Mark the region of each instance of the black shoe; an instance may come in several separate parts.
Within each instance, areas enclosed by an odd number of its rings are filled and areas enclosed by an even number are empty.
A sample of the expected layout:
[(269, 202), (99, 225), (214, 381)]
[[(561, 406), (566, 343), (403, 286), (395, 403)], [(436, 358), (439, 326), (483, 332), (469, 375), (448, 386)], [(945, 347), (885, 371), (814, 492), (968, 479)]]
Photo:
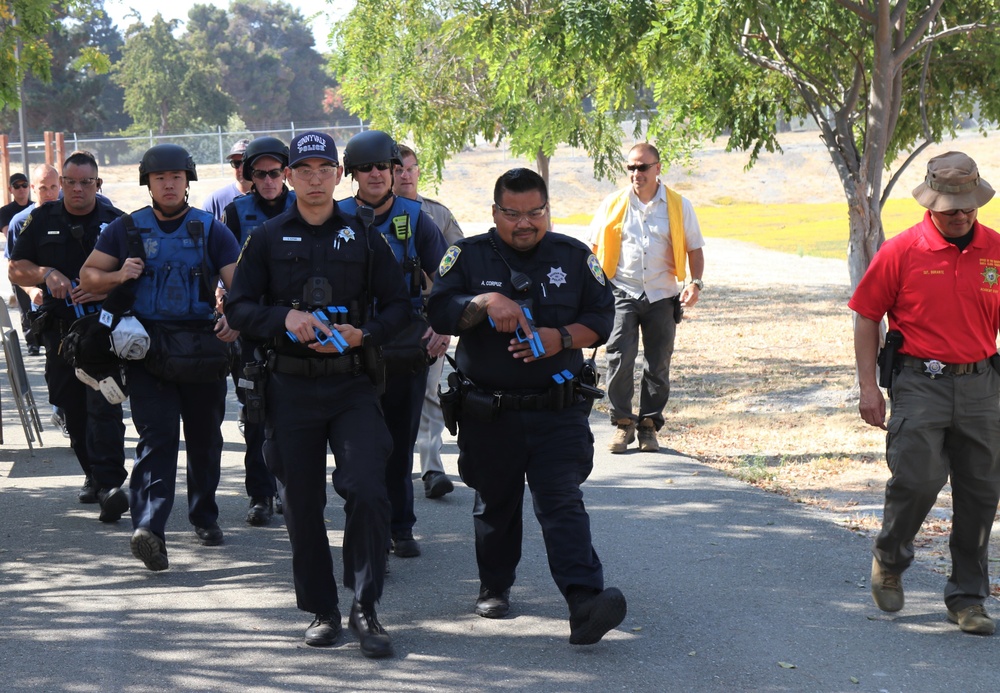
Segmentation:
[(398, 557), (417, 557), (421, 554), (419, 543), (413, 538), (412, 533), (408, 532), (407, 533), (392, 537), (392, 552)]
[(451, 480), (443, 472), (431, 471), (426, 473), (423, 478), (425, 493), (425, 497), (432, 499), (440, 498), (454, 490), (454, 486)]
[(203, 546), (215, 546), (223, 544), (224, 536), (222, 531), (216, 522), (207, 527), (195, 527), (195, 532)]
[(280, 495), (276, 492), (274, 496), (273, 503), (274, 513), (281, 515), (283, 514), (283, 504)]
[(262, 496), (256, 496), (251, 498), (250, 505), (246, 518), (247, 523), (254, 526), (263, 526), (269, 523), (273, 515), (273, 502), (270, 497)]
[(510, 592), (509, 588), (503, 591), (493, 590), (483, 587), (480, 591), (475, 607), (475, 613), (480, 616), (486, 618), (497, 619), (505, 617), (509, 613), (510, 605), (509, 598)]
[(317, 647), (330, 647), (336, 643), (342, 631), (341, 614), (336, 610), (331, 614), (318, 614), (305, 632), (305, 643), (310, 646)]
[(89, 504), (98, 503), (98, 491), (90, 476), (87, 476), (83, 485), (78, 494), (79, 503)]
[(27, 351), (28, 355), (33, 356), (40, 356), (40, 347), (36, 345), (29, 345)]
[(121, 518), (123, 514), (129, 510), (129, 502), (128, 493), (119, 487), (115, 487), (108, 489), (103, 489), (97, 492), (98, 499), (100, 504), (100, 509), (99, 521), (108, 523), (117, 521)]
[(349, 625), (351, 629), (359, 638), (361, 651), (364, 656), (371, 658), (378, 658), (391, 656), (393, 652), (390, 638), (378, 620), (373, 606), (365, 607), (355, 600), (352, 606), (349, 619)]
[(169, 567), (165, 541), (156, 535), (150, 529), (140, 527), (133, 533), (130, 544), (132, 554), (143, 562), (150, 571), (162, 571)]
[(569, 640), (570, 644), (583, 645), (596, 643), (608, 632), (618, 626), (623, 620), (627, 612), (626, 600), (618, 588), (608, 588), (600, 592), (580, 590), (569, 593), (567, 598), (570, 608), (570, 620), (571, 634)]

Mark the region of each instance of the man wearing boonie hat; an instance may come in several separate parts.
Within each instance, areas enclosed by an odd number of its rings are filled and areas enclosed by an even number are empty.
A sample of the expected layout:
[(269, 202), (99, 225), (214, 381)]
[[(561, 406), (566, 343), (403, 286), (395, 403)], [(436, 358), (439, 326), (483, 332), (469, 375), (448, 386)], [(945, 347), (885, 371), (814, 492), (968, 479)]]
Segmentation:
[[(947, 152), (928, 161), (926, 179), (912, 191), (916, 200), (928, 210), (920, 223), (882, 244), (848, 304), (856, 312), (855, 347), (860, 387), (860, 413), (866, 423), (887, 430), (886, 459), (892, 475), (886, 486), (883, 526), (874, 543), (870, 588), (877, 607), (888, 612), (900, 611), (905, 603), (901, 575), (914, 560), (914, 539), (942, 487), (950, 478), (953, 500), (953, 519), (950, 543), (952, 570), (943, 593), (949, 619), (967, 633), (990, 635), (996, 628), (983, 605), (991, 590), (988, 569), (989, 538), (1000, 495), (1000, 358), (995, 347), (1000, 321), (1000, 234), (976, 221), (978, 210), (994, 197), (994, 189), (980, 177), (975, 161), (962, 152)], [(887, 426), (885, 401), (876, 378), (876, 357), (880, 340), (880, 321), (887, 314), (889, 327), (886, 343), (898, 345), (893, 359), (891, 345), (878, 361), (893, 404)]]

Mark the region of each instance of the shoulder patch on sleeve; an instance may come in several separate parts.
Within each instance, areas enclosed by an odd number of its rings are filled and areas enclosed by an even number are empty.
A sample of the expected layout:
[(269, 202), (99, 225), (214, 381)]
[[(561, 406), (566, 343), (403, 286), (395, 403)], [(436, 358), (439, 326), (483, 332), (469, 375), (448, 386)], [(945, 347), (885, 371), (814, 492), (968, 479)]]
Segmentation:
[(454, 265), (462, 250), (458, 246), (452, 245), (447, 249), (440, 262), (438, 270), (438, 276), (444, 276)]
[(588, 267), (596, 280), (603, 286), (606, 284), (606, 278), (598, 260), (594, 254), (590, 254), (587, 261)]

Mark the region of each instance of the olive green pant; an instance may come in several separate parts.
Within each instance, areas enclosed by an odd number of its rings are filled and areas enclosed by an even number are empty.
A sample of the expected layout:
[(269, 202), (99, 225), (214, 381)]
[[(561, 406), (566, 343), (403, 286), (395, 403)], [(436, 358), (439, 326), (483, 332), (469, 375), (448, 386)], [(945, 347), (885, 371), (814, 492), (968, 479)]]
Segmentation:
[(949, 545), (952, 559), (952, 571), (944, 592), (946, 607), (956, 612), (971, 605), (982, 604), (989, 594), (988, 553), (990, 533), (1000, 497), (1000, 375), (990, 367), (979, 373), (931, 377), (910, 368), (902, 368), (893, 382), (891, 416), (888, 423), (886, 458), (892, 475), (886, 486), (883, 526), (875, 540), (873, 552), (885, 569), (901, 574), (914, 559), (913, 540), (950, 476), (953, 498), (953, 521)]

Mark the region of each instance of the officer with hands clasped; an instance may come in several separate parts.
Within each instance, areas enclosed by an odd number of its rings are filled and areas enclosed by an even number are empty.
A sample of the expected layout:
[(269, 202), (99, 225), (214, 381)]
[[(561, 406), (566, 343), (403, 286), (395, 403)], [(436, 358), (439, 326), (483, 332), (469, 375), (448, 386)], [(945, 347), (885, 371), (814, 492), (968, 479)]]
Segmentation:
[(63, 410), (71, 445), (85, 474), (85, 489), (92, 488), (101, 507), (99, 519), (104, 522), (115, 522), (129, 509), (128, 492), (120, 488), (126, 477), (124, 447), (125, 428), (121, 404), (112, 404), (99, 392), (87, 386), (76, 377), (74, 369), (60, 352), (60, 346), (73, 320), (98, 309), (104, 295), (92, 295), (79, 285), (80, 271), (102, 229), (122, 215), (122, 211), (96, 196), (102, 183), (95, 158), (88, 152), (77, 151), (65, 160), (60, 180), (64, 197), (35, 207), (23, 224), (10, 260), (9, 275), (11, 283), (43, 289), (43, 300), (32, 327), (45, 347), (45, 375), (51, 403)]
[[(207, 547), (223, 544), (223, 534), (217, 522), (219, 512), (215, 497), (220, 478), (223, 441), (221, 427), (224, 418), (229, 350), (225, 342), (232, 342), (239, 334), (228, 328), (224, 316), (215, 321), (214, 290), (218, 277), (229, 286), (240, 249), (232, 234), (208, 213), (188, 206), (189, 183), (198, 179), (194, 162), (187, 150), (174, 144), (159, 144), (146, 151), (139, 165), (139, 185), (147, 186), (153, 204), (115, 220), (104, 229), (81, 271), (81, 287), (93, 294), (105, 293), (130, 280), (136, 280), (133, 312), (151, 335), (150, 350), (143, 361), (130, 361), (128, 372), (132, 418), (139, 436), (130, 484), (130, 500), (133, 529), (131, 552), (153, 572), (169, 568), (164, 531), (174, 501), (179, 447), (180, 419), (183, 423), (187, 457), (188, 517), (200, 542)], [(174, 340), (183, 339), (183, 348)]]
[[(334, 203), (333, 192), (342, 175), (334, 139), (320, 132), (305, 132), (292, 140), (286, 173), (297, 194), (295, 206), (251, 232), (243, 248), (225, 311), (235, 328), (269, 341), (273, 349), (268, 357), (265, 410), (265, 461), (280, 483), (285, 518), (293, 553), (293, 574), (298, 608), (316, 616), (304, 635), (308, 646), (332, 646), (342, 632), (336, 584), (325, 519), (327, 448), (334, 454), (333, 488), (345, 499), (346, 518), (343, 543), (344, 585), (355, 593), (348, 624), (359, 637), (362, 654), (372, 658), (392, 655), (391, 642), (374, 611), (383, 589), (390, 509), (385, 482), (386, 461), (393, 443), (379, 409), (377, 386), (379, 367), (376, 348), (405, 323), (409, 306), (401, 272), (390, 248), (378, 233), (366, 233), (365, 226)], [(378, 316), (372, 316), (371, 302), (378, 304)]]
[[(295, 193), (285, 186), (285, 170), (288, 160), (288, 146), (275, 137), (261, 137), (253, 140), (246, 146), (242, 161), (242, 175), (245, 180), (252, 181), (252, 189), (246, 194), (238, 197), (225, 208), (222, 221), (234, 234), (241, 247), (251, 231), (294, 205)], [(254, 352), (262, 345), (245, 333), (237, 342), (239, 355), (233, 374), (237, 389), (237, 395), (241, 403), (240, 416), (246, 447), (244, 459), (245, 471), (245, 487), (250, 500), (246, 521), (253, 526), (267, 525), (273, 516), (276, 490), (275, 481), (264, 461), (262, 451), (264, 436), (263, 423), (246, 422), (244, 389), (239, 386), (240, 376), (244, 367), (255, 359)]]
[(521, 555), (523, 493), (526, 479), (546, 546), (551, 575), (569, 604), (571, 644), (594, 644), (626, 617), (626, 600), (618, 588), (604, 588), (603, 567), (592, 545), (590, 524), (580, 487), (593, 467), (593, 440), (588, 419), (596, 389), (585, 373), (582, 349), (604, 343), (614, 323), (614, 302), (610, 286), (591, 251), (575, 239), (551, 232), (546, 184), (537, 173), (524, 168), (507, 171), (495, 183), (493, 211), (494, 229), (451, 246), (444, 255), (427, 307), (433, 329), (460, 337), (456, 354), (458, 373), (449, 376), (450, 390), (441, 396), (447, 422), (456, 399), (460, 400), (458, 415), (459, 472), (464, 482), (476, 491), (474, 510), (475, 544), (481, 586), (475, 610), (483, 618), (501, 618), (509, 612), (509, 594)]

